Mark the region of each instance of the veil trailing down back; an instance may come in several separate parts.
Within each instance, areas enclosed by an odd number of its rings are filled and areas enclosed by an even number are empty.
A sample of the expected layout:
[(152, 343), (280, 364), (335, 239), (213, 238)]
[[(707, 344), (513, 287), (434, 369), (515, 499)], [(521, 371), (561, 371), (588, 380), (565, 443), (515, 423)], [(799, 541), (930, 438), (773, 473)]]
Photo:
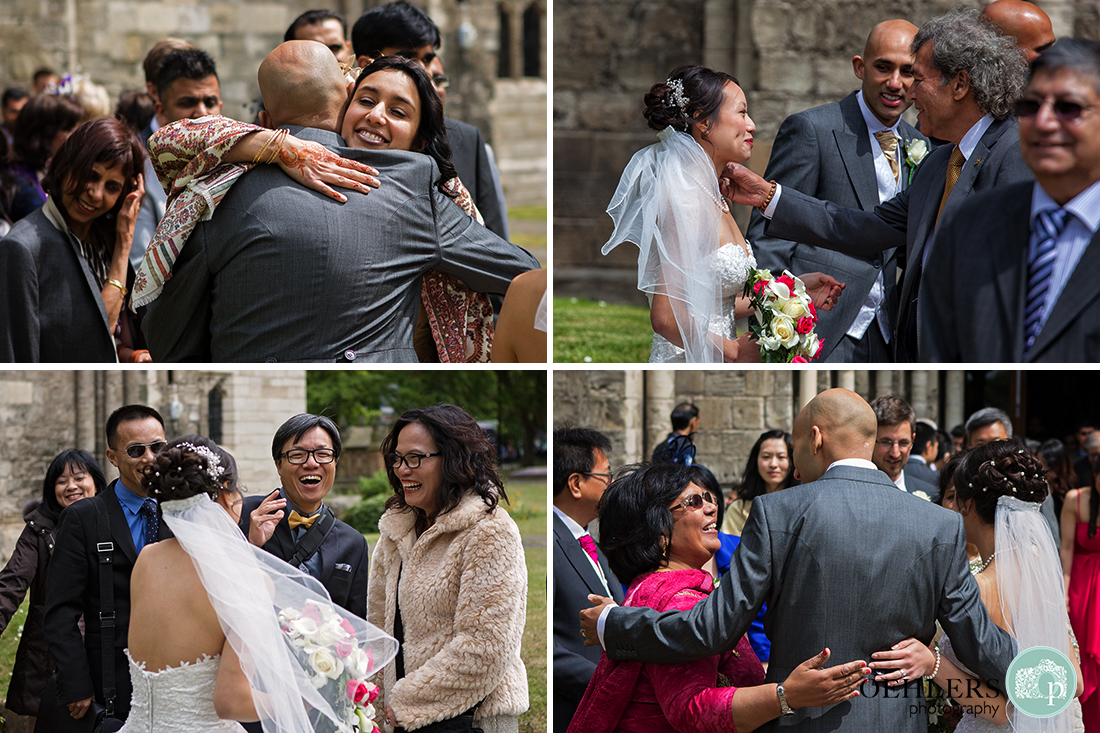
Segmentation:
[(658, 134), (659, 142), (636, 153), (626, 167), (607, 211), (615, 223), (614, 232), (601, 250), (605, 256), (624, 241), (639, 246), (638, 288), (649, 296), (666, 295), (669, 299), (682, 340), (687, 363), (723, 363), (722, 336), (711, 332), (711, 324), (720, 322), (723, 316), (722, 290), (713, 272), (719, 232), (722, 202), (713, 161), (690, 135), (667, 127)]
[(324, 587), (313, 578), (247, 542), (226, 511), (203, 493), (188, 498), (161, 502), (164, 518), (194, 565), (228, 641), (240, 659), (240, 665), (252, 688), (254, 703), (266, 733), (310, 733), (316, 730), (351, 732), (364, 725), (363, 733), (371, 732), (367, 720), (382, 717), (370, 709), (367, 680), (396, 656), (398, 642), (364, 620), (334, 605)]

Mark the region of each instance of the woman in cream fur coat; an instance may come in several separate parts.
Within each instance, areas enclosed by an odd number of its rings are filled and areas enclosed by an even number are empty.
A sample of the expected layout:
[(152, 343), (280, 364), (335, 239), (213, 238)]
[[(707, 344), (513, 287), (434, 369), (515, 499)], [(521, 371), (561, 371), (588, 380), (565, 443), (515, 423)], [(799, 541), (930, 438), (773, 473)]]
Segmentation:
[(386, 666), (379, 683), (383, 694), (378, 705), (389, 728), (412, 730), (477, 709), (474, 722), (488, 733), (516, 733), (519, 714), (528, 708), (528, 686), (520, 649), (525, 620), (527, 581), (525, 561), (518, 527), (497, 501), (507, 499), (495, 463), (495, 452), (472, 416), (461, 408), (445, 404), (404, 413), (381, 445), (393, 493), (379, 524), (381, 536), (375, 548), (368, 589), (368, 620), (393, 635), (399, 610), (404, 678), (398, 679), (397, 663)]

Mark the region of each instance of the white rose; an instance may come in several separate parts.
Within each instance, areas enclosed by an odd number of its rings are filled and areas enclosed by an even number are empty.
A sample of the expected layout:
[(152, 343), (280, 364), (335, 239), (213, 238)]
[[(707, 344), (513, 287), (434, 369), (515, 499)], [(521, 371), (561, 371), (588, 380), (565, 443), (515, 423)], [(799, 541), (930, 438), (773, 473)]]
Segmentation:
[(809, 315), (809, 311), (799, 298), (791, 298), (780, 308), (781, 312), (796, 322), (801, 318)]
[(798, 344), (799, 338), (794, 322), (787, 316), (780, 314), (776, 314), (771, 321), (769, 328), (772, 337), (779, 341), (783, 347), (790, 348)]
[(310, 653), (308, 658), (310, 666), (316, 675), (332, 679), (336, 679), (343, 673), (344, 665), (331, 650), (322, 647), (318, 647)]
[(802, 336), (801, 345), (805, 352), (805, 358), (809, 359), (816, 355), (819, 348), (820, 342), (816, 332), (811, 332)]
[(340, 626), (338, 621), (334, 617), (329, 619), (318, 628), (317, 635), (317, 642), (324, 646), (331, 646), (343, 639), (347, 636), (347, 632)]
[(351, 652), (344, 662), (348, 669), (352, 671), (353, 675), (357, 678), (365, 678), (370, 671), (367, 655), (360, 649), (356, 646)]
[(927, 501), (931, 501), (931, 499), (927, 493), (918, 489), (917, 491), (913, 492), (913, 495)]
[(917, 165), (927, 154), (928, 150), (926, 142), (923, 140), (918, 139), (910, 141), (906, 147), (907, 158), (913, 166)]

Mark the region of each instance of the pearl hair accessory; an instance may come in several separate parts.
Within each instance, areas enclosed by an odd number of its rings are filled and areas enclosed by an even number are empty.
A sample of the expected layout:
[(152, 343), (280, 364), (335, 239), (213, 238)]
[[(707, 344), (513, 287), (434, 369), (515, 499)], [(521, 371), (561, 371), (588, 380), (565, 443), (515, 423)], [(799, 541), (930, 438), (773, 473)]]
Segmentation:
[(683, 88), (683, 84), (681, 79), (667, 79), (666, 84), (670, 90), (670, 98), (673, 104), (677, 106), (684, 113), (686, 113), (686, 107), (690, 99), (684, 95)]
[(204, 457), (207, 463), (207, 474), (212, 481), (217, 481), (223, 472), (218, 456), (209, 448), (205, 446), (197, 446), (190, 443), (181, 443), (178, 447), (182, 449), (186, 449)]

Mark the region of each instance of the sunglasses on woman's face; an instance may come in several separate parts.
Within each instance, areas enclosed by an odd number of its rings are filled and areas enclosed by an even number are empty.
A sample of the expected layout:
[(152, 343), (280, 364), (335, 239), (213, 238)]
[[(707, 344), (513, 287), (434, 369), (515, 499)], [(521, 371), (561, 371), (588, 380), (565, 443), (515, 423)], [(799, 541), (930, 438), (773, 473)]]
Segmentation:
[(679, 503), (671, 507), (671, 511), (681, 508), (688, 508), (694, 510), (701, 508), (705, 502), (709, 504), (715, 505), (715, 501), (709, 491), (702, 494), (693, 494), (688, 497)]

